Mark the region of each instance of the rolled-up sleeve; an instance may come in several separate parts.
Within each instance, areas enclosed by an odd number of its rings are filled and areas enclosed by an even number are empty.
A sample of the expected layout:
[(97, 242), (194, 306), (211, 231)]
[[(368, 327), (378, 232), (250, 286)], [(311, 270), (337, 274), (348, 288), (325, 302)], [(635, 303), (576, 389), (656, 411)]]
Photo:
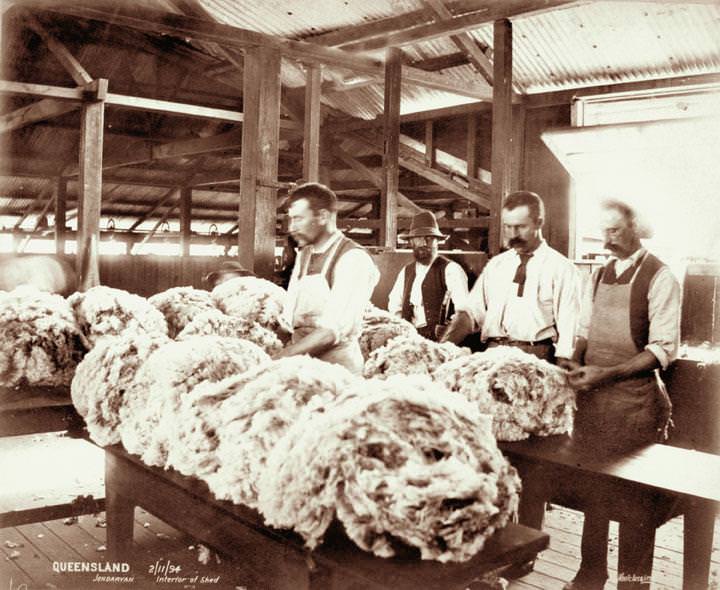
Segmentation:
[(601, 271), (597, 268), (585, 282), (582, 288), (582, 293), (580, 305), (580, 312), (576, 332), (576, 338), (588, 339), (592, 314), (593, 300), (593, 292), (597, 279), (597, 273)]
[(649, 321), (648, 342), (645, 349), (655, 355), (664, 370), (677, 356), (679, 343), (681, 304), (681, 295), (679, 283), (669, 268), (664, 267), (656, 274), (650, 285), (648, 295), (648, 309)]
[(296, 257), (296, 260), (292, 270), (290, 279), (288, 284), (287, 293), (283, 310), (283, 318), (287, 326), (291, 329), (293, 328), (293, 316), (297, 299), (299, 269), (300, 269), (302, 253)]
[(445, 269), (445, 282), (455, 309), (462, 309), (467, 306), (468, 290), (468, 281), (466, 273), (458, 263), (454, 262), (450, 262)]
[(365, 310), (369, 303), (374, 289), (379, 280), (379, 272), (372, 259), (367, 252), (361, 249), (354, 249), (342, 254), (335, 267), (333, 284), (327, 304), (319, 320), (318, 325), (333, 332), (335, 336), (335, 343), (346, 339), (359, 328)]
[(556, 356), (563, 358), (572, 358), (580, 311), (580, 284), (577, 271), (572, 263), (561, 264), (557, 272), (554, 299), (553, 303), (556, 328), (558, 335), (555, 345)]
[(399, 273), (392, 289), (389, 295), (388, 304), (388, 312), (399, 317), (402, 313), (404, 284), (405, 278), (405, 267)]
[(487, 265), (470, 291), (464, 303), (458, 304), (454, 303), (456, 311), (462, 311), (468, 314), (473, 323), (473, 328), (476, 332), (483, 326), (487, 311), (485, 292), (485, 285), (487, 274)]

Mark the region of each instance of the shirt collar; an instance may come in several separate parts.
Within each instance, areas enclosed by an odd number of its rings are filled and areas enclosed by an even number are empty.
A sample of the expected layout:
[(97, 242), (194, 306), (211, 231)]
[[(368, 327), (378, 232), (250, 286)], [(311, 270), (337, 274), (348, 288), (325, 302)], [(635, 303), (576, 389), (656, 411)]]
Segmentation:
[(636, 263), (639, 260), (645, 255), (646, 251), (645, 247), (641, 247), (626, 259), (621, 259), (615, 256), (611, 256), (611, 260), (615, 260), (617, 265), (619, 263), (623, 265), (629, 266)]
[[(541, 239), (539, 244), (538, 244), (537, 248), (530, 253), (533, 257), (537, 256), (542, 255), (546, 252), (549, 247), (545, 239)], [(510, 251), (517, 259), (521, 259), (519, 253), (513, 248), (511, 248)]]
[(315, 245), (311, 245), (311, 252), (319, 254), (327, 252), (342, 236), (342, 232), (338, 229), (336, 229), (327, 240), (324, 245), (320, 247), (316, 247)]

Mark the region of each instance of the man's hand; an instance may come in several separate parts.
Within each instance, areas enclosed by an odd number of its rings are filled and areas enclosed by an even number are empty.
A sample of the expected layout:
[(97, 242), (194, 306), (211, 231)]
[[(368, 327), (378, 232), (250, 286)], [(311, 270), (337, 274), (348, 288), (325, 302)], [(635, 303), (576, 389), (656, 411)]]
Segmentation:
[(473, 332), (473, 323), (471, 318), (467, 312), (462, 311), (458, 311), (452, 319), (450, 324), (445, 332), (439, 340), (440, 343), (449, 342), (459, 345), (465, 338)]
[(577, 370), (581, 367), (580, 363), (571, 359), (561, 357), (557, 357), (556, 362), (557, 366), (569, 372)]
[(569, 384), (575, 389), (579, 391), (588, 391), (600, 385), (605, 382), (610, 380), (610, 373), (608, 368), (594, 365), (587, 365), (571, 371), (568, 376)]

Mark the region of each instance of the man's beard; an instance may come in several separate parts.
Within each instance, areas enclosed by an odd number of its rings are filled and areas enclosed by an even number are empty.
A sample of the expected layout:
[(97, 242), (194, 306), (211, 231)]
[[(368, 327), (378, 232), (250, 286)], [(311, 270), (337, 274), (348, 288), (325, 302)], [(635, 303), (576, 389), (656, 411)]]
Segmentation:
[(422, 264), (429, 264), (432, 259), (432, 249), (427, 247), (420, 247), (418, 248), (413, 248), (413, 254), (416, 261)]

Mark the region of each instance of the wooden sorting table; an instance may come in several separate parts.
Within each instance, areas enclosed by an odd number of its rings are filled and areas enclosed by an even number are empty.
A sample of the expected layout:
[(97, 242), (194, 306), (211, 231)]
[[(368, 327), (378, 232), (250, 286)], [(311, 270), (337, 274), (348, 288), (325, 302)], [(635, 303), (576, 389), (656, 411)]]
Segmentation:
[[(51, 451), (58, 453), (57, 460), (61, 462), (78, 453), (86, 460), (95, 448), (88, 440), (79, 440), (85, 438), (83, 419), (77, 413), (72, 403), (69, 387), (35, 387), (25, 386), (17, 388), (0, 387), (0, 437), (12, 437), (1, 441), (2, 452), (18, 453), (30, 456)], [(13, 485), (5, 485), (0, 492), (0, 528), (102, 511), (104, 506), (102, 479), (102, 473), (87, 465), (71, 464), (71, 468), (82, 469), (81, 486), (66, 474), (47, 473), (45, 481), (39, 483), (36, 478), (19, 493), (7, 490)], [(21, 465), (8, 473), (7, 461), (3, 461), (3, 476), (11, 480), (23, 480), (33, 475), (31, 465)], [(57, 439), (56, 444), (41, 436), (29, 436), (68, 431), (69, 438)]]
[(521, 500), (520, 521), (529, 524), (524, 517), (523, 501), (533, 496), (581, 511), (590, 502), (601, 500), (609, 519), (621, 522), (630, 517), (658, 526), (671, 517), (684, 514), (683, 590), (694, 590), (707, 588), (713, 539), (714, 518), (720, 499), (720, 456), (661, 444), (651, 444), (624, 454), (608, 455), (563, 435), (543, 438), (532, 438), (524, 441), (499, 443), (500, 448), (520, 473), (526, 494)]
[(38, 387), (25, 386), (17, 388), (0, 387), (0, 436), (10, 436), (46, 432), (53, 432), (65, 430), (80, 433), (84, 426), (83, 420), (77, 413), (72, 403), (69, 387)]
[(143, 464), (138, 457), (129, 454), (119, 444), (106, 448), (106, 494), (107, 544), (111, 557), (122, 560), (131, 554), (133, 541), (133, 514), (135, 506), (141, 506), (170, 525), (183, 531), (225, 554), (240, 559), (248, 555), (243, 547), (282, 555), (295, 588), (363, 588), (369, 590), (385, 588), (395, 590), (465, 589), (472, 581), (506, 566), (531, 560), (549, 545), (549, 535), (520, 525), (511, 524), (493, 536), (482, 551), (468, 562), (447, 564), (410, 558), (383, 559), (363, 551), (338, 531), (329, 534), (321, 547), (311, 553), (303, 547), (301, 539), (295, 534), (266, 527), (258, 513), (246, 507), (215, 499), (203, 481)]

